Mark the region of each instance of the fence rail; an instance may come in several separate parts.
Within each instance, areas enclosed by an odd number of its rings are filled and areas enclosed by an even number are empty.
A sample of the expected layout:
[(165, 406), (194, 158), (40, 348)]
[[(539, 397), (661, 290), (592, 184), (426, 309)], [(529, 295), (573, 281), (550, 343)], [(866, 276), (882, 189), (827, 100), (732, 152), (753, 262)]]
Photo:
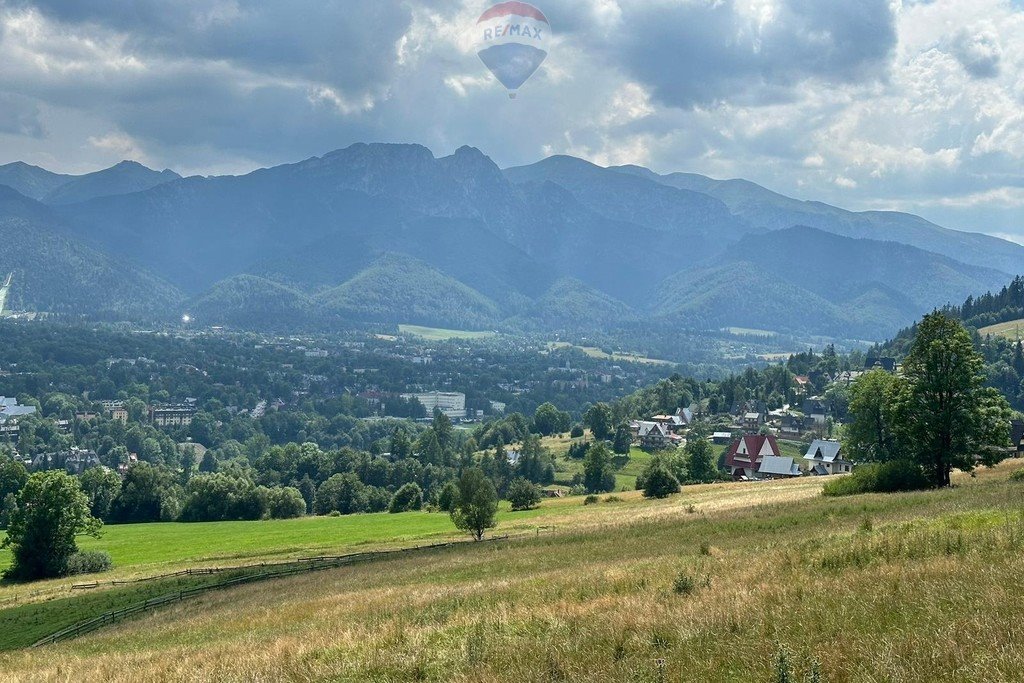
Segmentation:
[[(334, 556), (322, 556), (271, 563), (264, 563), (224, 568), (212, 568), (190, 569), (154, 577), (132, 580), (74, 585), (75, 589), (95, 588), (101, 585), (121, 585), (181, 576), (203, 575), (251, 569), (266, 569), (258, 573), (245, 575), (208, 585), (169, 593), (128, 607), (106, 612), (96, 617), (79, 622), (51, 634), (35, 642), (31, 647), (35, 648), (75, 638), (135, 615), (206, 593), (254, 582), (280, 578), (307, 572), (338, 568), (362, 562), (367, 562), (401, 554), (434, 550), (472, 543), (467, 541), (449, 541), (440, 543), (390, 550), (372, 551)], [(510, 535), (488, 538), (483, 542), (510, 541)]]

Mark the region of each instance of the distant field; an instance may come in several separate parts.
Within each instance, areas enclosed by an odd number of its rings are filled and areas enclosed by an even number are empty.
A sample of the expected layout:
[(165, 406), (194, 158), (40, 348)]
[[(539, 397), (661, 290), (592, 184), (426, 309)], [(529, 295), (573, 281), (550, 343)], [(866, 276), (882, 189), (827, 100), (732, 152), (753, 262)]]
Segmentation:
[[(629, 492), (636, 490), (636, 479), (653, 456), (638, 448), (633, 446), (627, 460), (626, 456), (615, 456), (616, 468), (616, 482), (615, 491), (620, 492), (625, 491)], [(564, 457), (565, 449), (560, 452), (555, 448), (551, 448), (553, 454), (556, 454), (556, 483), (565, 486), (570, 485), (574, 475), (583, 473), (583, 460), (574, 460)]]
[(445, 341), (457, 339), (465, 339), (469, 340), (490, 338), (496, 336), (496, 333), (492, 331), (470, 331), (452, 330), (409, 325), (399, 325), (399, 329), (402, 334), (414, 335), (433, 341)]
[(218, 592), (70, 642), (43, 649), (0, 654), (0, 669), (9, 680), (152, 681), (156, 680), (435, 681), (776, 681), (778, 655), (784, 648), (794, 671), (786, 680), (927, 682), (1018, 681), (1024, 666), (1020, 597), (1023, 592), (1024, 522), (1019, 505), (1024, 484), (1009, 482), (1012, 462), (970, 477), (958, 475), (953, 490), (831, 499), (820, 496), (821, 479), (692, 487), (665, 501), (645, 501), (626, 493), (624, 502), (583, 506), (575, 498), (554, 533), (503, 544), (459, 547)]
[(596, 347), (587, 347), (575, 345), (565, 342), (552, 342), (548, 345), (551, 350), (557, 349), (572, 348), (579, 350), (588, 356), (596, 359), (638, 363), (656, 365), (676, 365), (673, 362), (664, 360), (654, 359), (643, 356), (625, 353), (618, 353), (610, 354)]
[(777, 336), (777, 333), (773, 331), (736, 327), (728, 327), (721, 330), (723, 331), (736, 336), (752, 336), (769, 338)]
[(1016, 341), (1024, 339), (1024, 319), (1002, 323), (983, 328), (978, 332), (984, 336), (990, 335), (1004, 337), (1011, 340)]

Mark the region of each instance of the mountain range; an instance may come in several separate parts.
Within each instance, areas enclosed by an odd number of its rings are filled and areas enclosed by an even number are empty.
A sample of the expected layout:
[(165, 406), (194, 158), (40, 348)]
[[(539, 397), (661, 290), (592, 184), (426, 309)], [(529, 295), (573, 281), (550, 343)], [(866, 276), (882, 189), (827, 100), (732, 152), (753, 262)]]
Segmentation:
[(475, 329), (587, 330), (649, 322), (692, 329), (740, 327), (869, 339), (884, 338), (929, 309), (1001, 286), (1024, 268), (1024, 247), (986, 235), (949, 230), (912, 215), (888, 212), (852, 212), (820, 203), (794, 200), (742, 179), (721, 181), (693, 174), (660, 175), (636, 166), (604, 168), (576, 158), (556, 156), (528, 166), (502, 169), (478, 149), (464, 147), (441, 159), (419, 145), (359, 144), (318, 157), (237, 176), (185, 178), (130, 162), (84, 176), (64, 176), (18, 162), (0, 167), (0, 236), (9, 247), (0, 252), (0, 272), (15, 271), (11, 306), (106, 316), (165, 318), (189, 311), (197, 322), (245, 327), (314, 327), (355, 321), (422, 324)]

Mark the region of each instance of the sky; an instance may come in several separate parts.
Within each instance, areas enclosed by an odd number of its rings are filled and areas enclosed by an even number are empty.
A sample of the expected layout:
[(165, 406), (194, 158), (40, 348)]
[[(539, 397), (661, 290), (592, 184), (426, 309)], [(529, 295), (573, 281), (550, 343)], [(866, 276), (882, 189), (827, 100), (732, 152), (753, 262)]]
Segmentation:
[(604, 165), (634, 163), (662, 172), (698, 172), (718, 178), (745, 177), (782, 193), (852, 208), (911, 211), (949, 227), (995, 234), (1024, 243), (1024, 0), (534, 0), (552, 24), (549, 58), (513, 102), (478, 58), (476, 20), (493, 2), (470, 0), (301, 0), (249, 2), (234, 0), (0, 0), (0, 163), (21, 160), (60, 172), (85, 173), (128, 159), (186, 174), (233, 174), (319, 155), (358, 142), (417, 142), (444, 156), (462, 145), (477, 146), (503, 167), (531, 163), (551, 154), (572, 154)]

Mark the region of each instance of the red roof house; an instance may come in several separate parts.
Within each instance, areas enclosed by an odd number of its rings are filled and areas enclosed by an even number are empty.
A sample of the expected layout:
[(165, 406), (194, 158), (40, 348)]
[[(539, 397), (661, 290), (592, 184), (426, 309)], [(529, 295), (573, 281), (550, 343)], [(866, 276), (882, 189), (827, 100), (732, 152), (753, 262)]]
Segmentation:
[(792, 458), (784, 458), (781, 454), (775, 435), (747, 435), (732, 442), (726, 457), (726, 465), (730, 470), (734, 479), (756, 479), (800, 476), (800, 470)]

